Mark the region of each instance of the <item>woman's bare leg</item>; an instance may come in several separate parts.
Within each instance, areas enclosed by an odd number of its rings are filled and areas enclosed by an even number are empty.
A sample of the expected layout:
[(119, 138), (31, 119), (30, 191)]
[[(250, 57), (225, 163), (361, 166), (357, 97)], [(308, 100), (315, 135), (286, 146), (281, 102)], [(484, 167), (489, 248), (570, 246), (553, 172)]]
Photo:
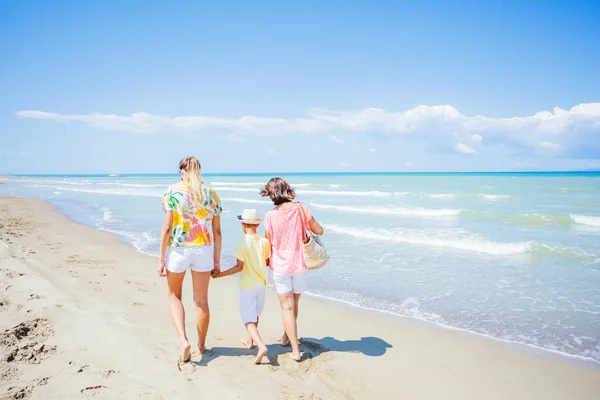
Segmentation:
[(198, 335), (198, 351), (202, 354), (206, 349), (205, 342), (210, 320), (210, 314), (208, 300), (208, 290), (210, 278), (210, 272), (200, 272), (192, 271), (193, 289), (193, 297), (196, 308), (196, 323)]
[[(293, 294), (294, 300), (294, 315), (297, 322), (299, 312), (298, 307), (301, 294), (297, 294), (295, 293)], [(285, 331), (282, 337), (282, 344), (284, 347), (289, 345), (289, 339)]]
[(167, 270), (168, 298), (169, 309), (172, 321), (177, 333), (181, 345), (183, 350), (182, 361), (186, 361), (189, 359), (190, 347), (185, 328), (185, 311), (181, 300), (182, 296), (182, 284), (185, 276), (185, 272), (181, 273), (175, 273)]
[(296, 319), (294, 314), (295, 304), (294, 297), (292, 291), (284, 294), (278, 294), (282, 310), (285, 333), (292, 347), (292, 356), (295, 360), (299, 361), (301, 358), (297, 337), (297, 332)]

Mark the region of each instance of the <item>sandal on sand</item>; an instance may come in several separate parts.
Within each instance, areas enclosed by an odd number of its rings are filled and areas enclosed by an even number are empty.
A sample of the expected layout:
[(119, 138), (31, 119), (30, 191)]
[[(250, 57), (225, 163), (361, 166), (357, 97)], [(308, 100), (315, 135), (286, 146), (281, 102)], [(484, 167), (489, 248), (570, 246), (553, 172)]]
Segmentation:
[(288, 356), (293, 360), (297, 362), (301, 362), (302, 361), (302, 357), (301, 355), (299, 359), (298, 359), (295, 357), (293, 353), (289, 353)]
[(240, 341), (245, 348), (248, 349), (253, 349), (254, 347), (254, 345), (253, 342), (251, 346), (248, 346), (248, 344), (246, 340), (242, 339), (240, 339)]
[(180, 372), (181, 370), (181, 364), (189, 362), (191, 359), (191, 345), (188, 345), (183, 348), (183, 352), (181, 356), (177, 359), (177, 366)]

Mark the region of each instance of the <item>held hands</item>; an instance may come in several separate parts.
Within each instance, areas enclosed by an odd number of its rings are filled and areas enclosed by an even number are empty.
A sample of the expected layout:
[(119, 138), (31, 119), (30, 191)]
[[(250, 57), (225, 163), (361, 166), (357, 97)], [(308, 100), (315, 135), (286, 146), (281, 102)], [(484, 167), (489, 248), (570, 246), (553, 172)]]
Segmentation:
[(214, 278), (219, 278), (220, 276), (221, 271), (220, 266), (220, 261), (215, 261), (213, 270), (211, 272), (211, 277)]

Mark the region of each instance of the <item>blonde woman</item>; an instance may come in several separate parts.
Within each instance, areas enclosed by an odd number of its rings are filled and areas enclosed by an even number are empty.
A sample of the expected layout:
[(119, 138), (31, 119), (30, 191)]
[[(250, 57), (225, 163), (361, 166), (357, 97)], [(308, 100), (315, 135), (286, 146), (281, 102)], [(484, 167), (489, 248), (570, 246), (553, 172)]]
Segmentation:
[(196, 321), (198, 337), (197, 351), (201, 354), (206, 350), (205, 343), (210, 317), (208, 301), (208, 287), (212, 270), (220, 272), (220, 257), (222, 241), (220, 218), (222, 208), (219, 198), (214, 190), (205, 185), (201, 178), (201, 165), (195, 157), (185, 157), (178, 163), (182, 181), (168, 187), (162, 198), (162, 207), (165, 213), (161, 234), (158, 274), (167, 278), (169, 311), (181, 345), (181, 355), (177, 363), (191, 360), (191, 346), (185, 330), (185, 314), (182, 302), (182, 285), (187, 269), (191, 270), (193, 285), (193, 298), (196, 308)]
[(306, 237), (306, 230), (308, 226), (317, 235), (323, 235), (323, 228), (312, 216), (305, 204), (292, 202), (296, 195), (294, 190), (283, 178), (272, 178), (261, 191), (261, 195), (271, 199), (275, 207), (265, 215), (264, 225), (267, 238), (272, 245), (271, 257), (269, 267), (272, 271), (272, 282), (280, 302), (283, 316), (284, 332), (281, 343), (283, 347), (291, 345), (292, 351), (291, 357), (297, 361), (301, 360), (297, 334), (297, 322), (300, 296), (307, 288), (307, 268), (304, 262), (302, 244)]

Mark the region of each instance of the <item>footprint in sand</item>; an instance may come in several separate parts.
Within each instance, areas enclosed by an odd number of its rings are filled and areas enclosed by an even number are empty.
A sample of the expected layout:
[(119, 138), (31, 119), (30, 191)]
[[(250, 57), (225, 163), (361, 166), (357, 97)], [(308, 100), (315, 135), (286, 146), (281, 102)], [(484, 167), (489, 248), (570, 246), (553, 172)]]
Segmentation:
[(104, 378), (109, 378), (111, 375), (119, 373), (117, 372), (119, 371), (111, 370), (108, 370), (100, 372), (100, 375)]
[(89, 397), (90, 396), (96, 396), (102, 389), (106, 389), (106, 386), (101, 385), (98, 385), (94, 386), (89, 386), (80, 390), (81, 394), (82, 394)]
[(28, 386), (22, 388), (12, 387), (9, 388), (7, 393), (1, 398), (7, 400), (26, 399), (30, 397), (34, 387)]
[(4, 309), (9, 307), (11, 303), (7, 298), (1, 298), (0, 301), (0, 309)]

